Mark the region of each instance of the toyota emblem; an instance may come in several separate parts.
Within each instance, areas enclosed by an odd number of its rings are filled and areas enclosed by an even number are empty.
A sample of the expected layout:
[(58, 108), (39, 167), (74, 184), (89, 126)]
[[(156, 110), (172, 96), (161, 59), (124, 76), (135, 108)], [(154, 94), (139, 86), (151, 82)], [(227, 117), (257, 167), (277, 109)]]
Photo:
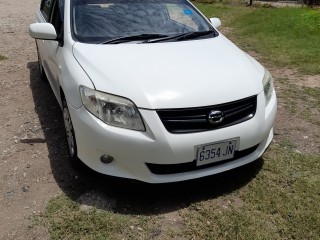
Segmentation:
[(214, 125), (221, 123), (224, 119), (224, 113), (222, 111), (218, 110), (212, 110), (208, 115), (208, 119), (209, 123), (213, 124)]

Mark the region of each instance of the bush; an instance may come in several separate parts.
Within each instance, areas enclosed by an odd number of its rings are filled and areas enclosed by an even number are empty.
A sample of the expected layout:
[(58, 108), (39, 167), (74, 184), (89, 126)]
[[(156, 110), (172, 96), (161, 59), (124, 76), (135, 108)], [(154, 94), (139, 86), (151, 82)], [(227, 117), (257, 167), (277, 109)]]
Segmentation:
[(315, 5), (319, 6), (320, 4), (320, 0), (303, 0), (303, 3), (309, 6), (317, 6)]

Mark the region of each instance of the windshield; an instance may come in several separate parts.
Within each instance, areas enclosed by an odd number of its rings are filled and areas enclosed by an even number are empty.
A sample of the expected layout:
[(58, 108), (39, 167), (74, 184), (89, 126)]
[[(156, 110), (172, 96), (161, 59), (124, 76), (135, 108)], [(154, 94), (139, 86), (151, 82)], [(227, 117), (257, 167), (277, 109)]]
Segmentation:
[[(172, 36), (185, 33), (210, 31), (214, 31), (213, 27), (202, 17), (194, 7), (185, 0), (72, 0), (72, 29), (73, 37), (78, 41), (88, 43), (103, 43), (114, 39), (145, 34), (156, 36)], [(212, 35), (203, 35), (203, 38), (214, 36)]]

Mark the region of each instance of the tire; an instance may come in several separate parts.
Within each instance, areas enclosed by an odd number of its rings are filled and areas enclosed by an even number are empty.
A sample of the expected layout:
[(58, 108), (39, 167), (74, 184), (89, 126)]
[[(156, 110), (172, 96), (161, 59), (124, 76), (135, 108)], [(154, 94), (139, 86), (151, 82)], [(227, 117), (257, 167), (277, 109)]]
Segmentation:
[(70, 114), (67, 103), (65, 99), (62, 100), (63, 112), (63, 117), (67, 141), (68, 148), (69, 150), (69, 154), (72, 165), (77, 168), (81, 165), (80, 160), (77, 156), (77, 147), (75, 135), (73, 126)]
[(37, 49), (38, 63), (39, 71), (41, 80), (46, 82), (47, 81), (48, 81), (46, 74), (43, 67), (41, 58), (39, 52), (38, 47), (37, 45)]

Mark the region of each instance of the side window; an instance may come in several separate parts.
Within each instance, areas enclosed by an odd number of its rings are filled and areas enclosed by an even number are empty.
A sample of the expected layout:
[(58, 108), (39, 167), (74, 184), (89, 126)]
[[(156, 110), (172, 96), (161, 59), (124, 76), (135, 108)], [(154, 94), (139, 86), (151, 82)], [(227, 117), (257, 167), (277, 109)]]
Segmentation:
[(58, 36), (60, 36), (62, 32), (63, 20), (63, 1), (61, 0), (57, 0), (54, 5), (51, 17), (51, 21), (50, 22), (55, 28)]
[(40, 9), (45, 19), (48, 21), (50, 16), (50, 13), (54, 0), (42, 0), (41, 6)]

